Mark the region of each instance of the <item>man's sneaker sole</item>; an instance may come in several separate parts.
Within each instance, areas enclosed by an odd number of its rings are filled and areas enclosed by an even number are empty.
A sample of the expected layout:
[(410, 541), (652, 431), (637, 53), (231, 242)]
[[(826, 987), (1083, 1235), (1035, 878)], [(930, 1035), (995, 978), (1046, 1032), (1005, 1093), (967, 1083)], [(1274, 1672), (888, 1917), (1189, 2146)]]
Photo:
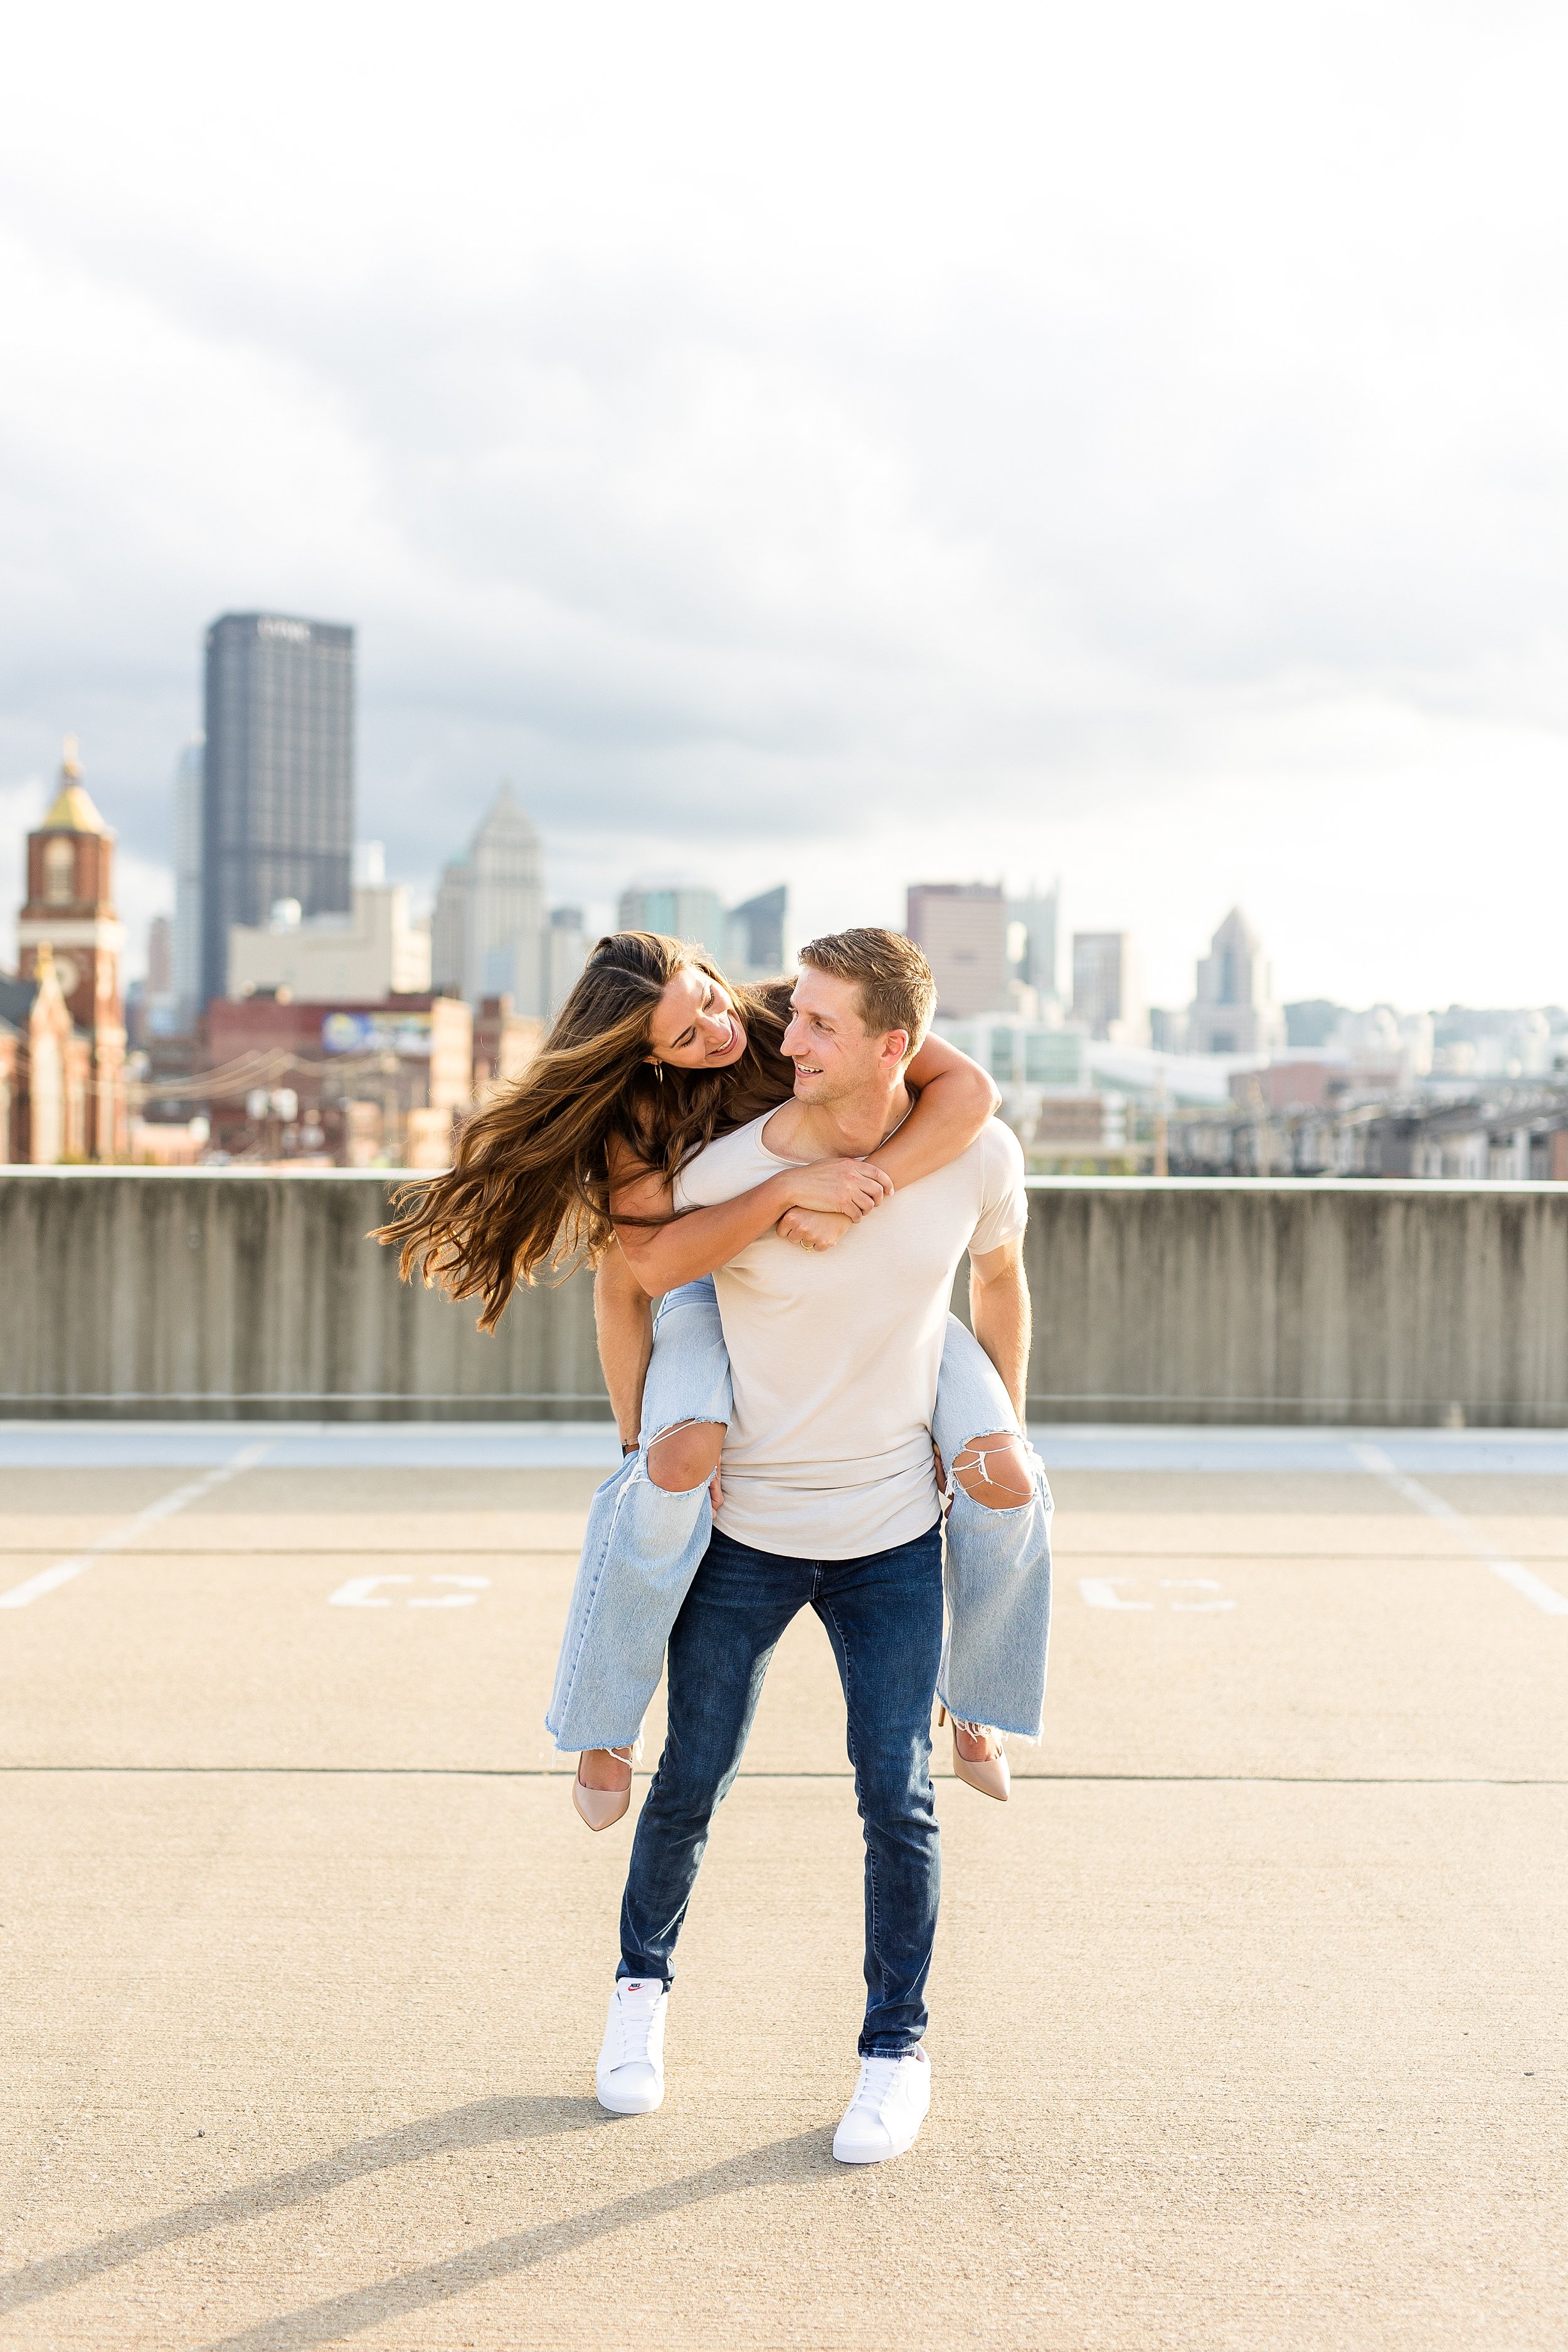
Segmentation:
[(645, 2091), (630, 2088), (618, 2093), (613, 2084), (596, 2082), (595, 2095), (599, 2104), (609, 2113), (624, 2116), (637, 2116), (655, 2112), (661, 2105), (664, 2095), (664, 2083), (658, 2079)]
[(840, 2146), (839, 2136), (836, 2134), (832, 2153), (837, 2162), (851, 2165), (868, 2165), (892, 2160), (908, 2152), (914, 2147), (925, 2119), (923, 2116), (907, 2137), (879, 2150), (865, 2147), (852, 2147)]

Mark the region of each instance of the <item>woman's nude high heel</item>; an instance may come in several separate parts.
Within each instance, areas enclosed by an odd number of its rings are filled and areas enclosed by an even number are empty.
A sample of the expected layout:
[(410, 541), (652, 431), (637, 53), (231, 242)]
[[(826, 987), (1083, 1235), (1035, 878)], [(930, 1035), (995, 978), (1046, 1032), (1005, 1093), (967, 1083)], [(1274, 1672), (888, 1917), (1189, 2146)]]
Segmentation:
[[(579, 1815), (591, 1831), (600, 1832), (613, 1825), (626, 1814), (629, 1807), (631, 1790), (629, 1772), (627, 1786), (623, 1790), (602, 1790), (587, 1786), (581, 1778), (581, 1756), (572, 1789), (573, 1802)], [(605, 1751), (630, 1764), (634, 1750), (629, 1747)]]
[(1000, 1801), (1007, 1801), (1010, 1792), (1010, 1771), (1005, 1753), (998, 1747), (994, 1756), (964, 1754), (963, 1740), (984, 1748), (989, 1738), (987, 1727), (960, 1721), (940, 1706), (937, 1724), (951, 1722), (953, 1737), (952, 1760), (954, 1775), (980, 1792)]

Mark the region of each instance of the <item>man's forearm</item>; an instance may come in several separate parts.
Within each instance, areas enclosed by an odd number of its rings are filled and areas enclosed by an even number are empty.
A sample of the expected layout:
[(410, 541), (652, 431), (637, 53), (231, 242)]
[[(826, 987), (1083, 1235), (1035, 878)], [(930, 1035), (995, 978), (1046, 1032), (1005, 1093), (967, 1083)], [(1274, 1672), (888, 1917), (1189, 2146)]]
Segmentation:
[[(832, 1155), (805, 1158), (729, 1201), (669, 1217), (663, 1213), (670, 1199), (670, 1188), (663, 1183), (629, 1185), (612, 1194), (611, 1208), (621, 1251), (647, 1292), (657, 1295), (719, 1270), (752, 1243), (772, 1233), (787, 1210), (797, 1207), (842, 1213), (856, 1219), (871, 1213), (892, 1191), (892, 1181), (873, 1160)], [(638, 1203), (651, 1203), (659, 1222), (641, 1225), (633, 1220), (649, 1211)]]
[(636, 1279), (618, 1249), (611, 1249), (596, 1270), (595, 1285), (595, 1315), (599, 1356), (622, 1443), (634, 1443), (639, 1435), (643, 1389), (652, 1346), (650, 1297)]
[(970, 1303), (973, 1332), (1006, 1387), (1021, 1428), (1026, 1425), (1027, 1373), (1032, 1326), (1031, 1302), (1022, 1266), (1012, 1268), (984, 1285), (971, 1273)]

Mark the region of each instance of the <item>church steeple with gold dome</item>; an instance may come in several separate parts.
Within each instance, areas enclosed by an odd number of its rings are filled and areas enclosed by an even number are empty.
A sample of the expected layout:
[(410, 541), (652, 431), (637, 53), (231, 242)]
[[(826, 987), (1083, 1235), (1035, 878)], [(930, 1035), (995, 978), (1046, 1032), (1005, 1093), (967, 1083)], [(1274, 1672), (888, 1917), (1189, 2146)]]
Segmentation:
[(81, 781), (79, 747), (75, 736), (65, 737), (57, 795), (44, 824), (45, 832), (70, 832), (108, 836), (109, 830)]

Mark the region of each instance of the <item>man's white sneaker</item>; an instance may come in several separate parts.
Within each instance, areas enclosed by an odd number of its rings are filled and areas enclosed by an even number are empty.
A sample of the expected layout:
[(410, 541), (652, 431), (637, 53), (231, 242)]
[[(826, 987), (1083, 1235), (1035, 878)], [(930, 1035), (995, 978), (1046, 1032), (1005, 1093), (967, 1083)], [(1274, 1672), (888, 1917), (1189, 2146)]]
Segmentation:
[(659, 1979), (618, 1979), (610, 2000), (604, 2039), (596, 2068), (596, 2094), (600, 2104), (611, 2112), (623, 2115), (644, 2115), (658, 2108), (664, 2095), (663, 2044), (668, 1990)]
[(867, 2057), (862, 2062), (856, 2092), (837, 2128), (833, 2144), (834, 2158), (844, 2163), (874, 2163), (905, 2153), (915, 2140), (931, 2105), (931, 2067), (923, 2049), (918, 2047), (898, 2055)]

